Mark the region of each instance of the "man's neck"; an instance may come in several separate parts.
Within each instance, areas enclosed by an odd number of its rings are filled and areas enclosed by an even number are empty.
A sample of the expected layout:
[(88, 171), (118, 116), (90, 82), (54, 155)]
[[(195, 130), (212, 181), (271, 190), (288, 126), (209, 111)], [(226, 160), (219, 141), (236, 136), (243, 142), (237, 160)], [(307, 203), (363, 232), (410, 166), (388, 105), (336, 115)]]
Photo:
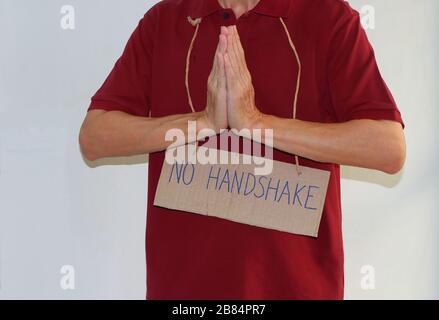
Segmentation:
[(233, 10), (235, 14), (236, 17), (238, 18), (245, 13), (251, 10), (258, 4), (260, 0), (218, 0), (219, 4), (224, 8), (229, 8)]

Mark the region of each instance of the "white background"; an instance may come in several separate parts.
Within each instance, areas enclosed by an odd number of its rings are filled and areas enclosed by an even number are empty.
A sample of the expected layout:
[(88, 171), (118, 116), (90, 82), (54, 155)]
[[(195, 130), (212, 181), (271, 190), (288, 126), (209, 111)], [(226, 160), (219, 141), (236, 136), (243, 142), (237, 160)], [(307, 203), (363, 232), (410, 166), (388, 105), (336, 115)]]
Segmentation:
[[(144, 243), (147, 170), (146, 166), (147, 156), (101, 161), (92, 168), (83, 161), (79, 151), (77, 136), (91, 96), (101, 84), (119, 56), (129, 36), (146, 10), (157, 1), (85, 0), (57, 1), (0, 0), (0, 299), (47, 299), (105, 299), (110, 298), (143, 299), (145, 295), (145, 266)], [(342, 185), (346, 270), (346, 299), (402, 299), (439, 298), (438, 186), (438, 131), (437, 126), (439, 98), (439, 2), (435, 0), (355, 0), (350, 3), (359, 11), (363, 5), (373, 5), (376, 10), (376, 29), (368, 31), (384, 77), (393, 93), (405, 120), (408, 155), (404, 171), (395, 177), (368, 170), (344, 168)], [(76, 30), (64, 30), (60, 27), (61, 7), (68, 3), (76, 9)], [(75, 290), (61, 290), (62, 265), (72, 265), (75, 269)], [(375, 290), (363, 290), (361, 267), (371, 265), (375, 270)]]

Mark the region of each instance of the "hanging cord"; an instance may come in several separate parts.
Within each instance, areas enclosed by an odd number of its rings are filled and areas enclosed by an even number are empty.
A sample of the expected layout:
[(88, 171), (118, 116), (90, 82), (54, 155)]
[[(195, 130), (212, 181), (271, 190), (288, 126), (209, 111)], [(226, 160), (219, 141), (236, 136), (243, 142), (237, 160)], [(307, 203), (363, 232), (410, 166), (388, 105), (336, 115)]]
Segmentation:
[[(194, 108), (190, 92), (189, 83), (190, 61), (191, 55), (195, 41), (197, 37), (202, 18), (193, 19), (189, 16), (187, 16), (188, 21), (195, 29), (188, 51), (186, 60), (185, 79), (185, 84), (187, 93), (188, 101), (191, 109), (195, 114), (195, 108)], [(297, 61), (298, 67), (298, 71), (296, 85), (296, 89), (294, 97), (293, 108), (293, 119), (296, 119), (297, 113), (297, 105), (298, 97), (300, 89), (301, 73), (301, 63), (299, 55), (292, 39), (289, 31), (282, 17), (278, 17), (284, 29), (288, 39), (289, 44), (293, 51)], [(299, 162), (299, 157), (295, 154), (295, 160), (296, 168), (298, 175), (301, 175), (302, 173)]]
[[(297, 105), (298, 97), (300, 89), (301, 73), (301, 63), (299, 55), (292, 39), (289, 31), (282, 17), (278, 17), (283, 27), (288, 38), (289, 43), (295, 55), (297, 61), (298, 67), (298, 71), (296, 85), (296, 89), (294, 98), (293, 109), (293, 119), (296, 119), (297, 113)], [(296, 154), (295, 157), (296, 167), (298, 175), (301, 175), (302, 173), (299, 163), (299, 158)]]
[(196, 28), (193, 35), (188, 51), (186, 60), (185, 79), (185, 83), (187, 94), (188, 102), (190, 106), (193, 113), (195, 113), (195, 108), (194, 108), (190, 92), (189, 83), (190, 60), (194, 44), (198, 34), (199, 28), (200, 23), (202, 22), (202, 18), (192, 19), (189, 15), (188, 17), (188, 21), (192, 26)]

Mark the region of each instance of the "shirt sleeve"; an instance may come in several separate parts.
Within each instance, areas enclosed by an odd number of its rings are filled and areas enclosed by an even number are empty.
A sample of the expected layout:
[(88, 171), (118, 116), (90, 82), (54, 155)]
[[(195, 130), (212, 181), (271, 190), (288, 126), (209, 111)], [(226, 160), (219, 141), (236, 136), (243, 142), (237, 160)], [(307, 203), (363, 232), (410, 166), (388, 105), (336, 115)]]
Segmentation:
[(343, 13), (338, 18), (331, 41), (328, 58), (328, 80), (333, 108), (338, 121), (343, 122), (356, 119), (391, 120), (399, 122), (404, 129), (405, 125), (399, 110), (389, 89), (380, 74), (373, 49), (361, 24), (359, 13), (351, 8), (346, 3)]
[(91, 103), (88, 110), (99, 109), (110, 111), (121, 111), (138, 116), (148, 116), (150, 109), (149, 99), (151, 90), (151, 78), (154, 22), (151, 9), (141, 20), (129, 39), (126, 45), (122, 55), (117, 61), (104, 83), (91, 99)]

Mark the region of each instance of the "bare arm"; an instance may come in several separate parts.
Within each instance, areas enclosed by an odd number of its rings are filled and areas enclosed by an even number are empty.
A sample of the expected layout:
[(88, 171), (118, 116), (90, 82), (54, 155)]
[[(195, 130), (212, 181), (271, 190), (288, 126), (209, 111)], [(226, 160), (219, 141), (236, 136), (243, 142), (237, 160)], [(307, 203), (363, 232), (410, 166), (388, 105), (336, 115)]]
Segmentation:
[(203, 121), (203, 112), (170, 116), (159, 118), (147, 118), (134, 116), (123, 112), (117, 111), (91, 110), (87, 115), (82, 126), (79, 139), (81, 148), (84, 155), (87, 159), (93, 161), (105, 157), (128, 156), (155, 152), (165, 150), (173, 141), (165, 141), (166, 132), (170, 129), (180, 129), (188, 138), (188, 121), (197, 121), (197, 131), (206, 128), (205, 121)]
[(273, 140), (275, 148), (319, 162), (332, 163), (375, 169), (391, 174), (395, 174), (401, 170), (405, 162), (406, 150), (405, 140), (402, 126), (398, 122), (382, 120), (354, 120), (343, 123), (316, 123), (290, 119), (284, 119), (266, 115), (262, 115), (253, 127), (262, 129), (273, 128), (274, 139)]

